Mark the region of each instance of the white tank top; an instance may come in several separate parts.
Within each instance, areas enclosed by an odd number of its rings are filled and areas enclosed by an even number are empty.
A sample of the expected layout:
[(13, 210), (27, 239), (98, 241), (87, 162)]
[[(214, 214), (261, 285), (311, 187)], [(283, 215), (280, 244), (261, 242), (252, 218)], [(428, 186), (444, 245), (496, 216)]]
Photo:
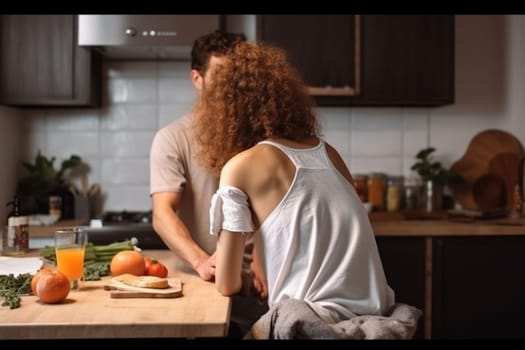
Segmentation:
[[(335, 322), (358, 315), (384, 315), (394, 303), (394, 293), (387, 283), (378, 252), (374, 234), (366, 211), (353, 186), (343, 177), (330, 160), (325, 148), (325, 143), (321, 140), (318, 146), (306, 149), (295, 149), (270, 141), (263, 141), (259, 143), (275, 146), (288, 156), (297, 169), (292, 184), (278, 205), (263, 222), (256, 234), (262, 234), (264, 262), (268, 285), (268, 306), (288, 298), (304, 299), (326, 322)], [(233, 192), (231, 187), (223, 192)], [(216, 208), (210, 212), (217, 212)]]

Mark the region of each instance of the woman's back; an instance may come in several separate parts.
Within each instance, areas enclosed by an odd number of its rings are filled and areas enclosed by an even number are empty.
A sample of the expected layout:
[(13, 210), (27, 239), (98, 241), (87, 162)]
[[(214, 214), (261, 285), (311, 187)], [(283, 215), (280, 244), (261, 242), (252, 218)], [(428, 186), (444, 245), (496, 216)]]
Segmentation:
[[(341, 159), (331, 160), (323, 140), (301, 144), (279, 139), (279, 143), (267, 140), (233, 158), (236, 175), (233, 181), (248, 196), (261, 239), (265, 271), (268, 284), (268, 301), (270, 305), (286, 298), (296, 298), (308, 301), (317, 312), (329, 322), (351, 317), (355, 314), (383, 314), (394, 302), (393, 292), (387, 284), (368, 217), (350, 181), (346, 166), (339, 170), (333, 165)], [(229, 173), (227, 164), (224, 172)]]

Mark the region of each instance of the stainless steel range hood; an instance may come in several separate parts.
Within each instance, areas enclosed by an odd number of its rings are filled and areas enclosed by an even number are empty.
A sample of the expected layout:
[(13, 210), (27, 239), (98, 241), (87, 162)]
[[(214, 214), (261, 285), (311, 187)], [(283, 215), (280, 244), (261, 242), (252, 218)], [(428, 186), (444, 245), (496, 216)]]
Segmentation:
[(195, 39), (200, 36), (221, 28), (221, 15), (78, 15), (78, 46), (90, 47), (99, 51), (108, 59), (190, 59), (191, 47)]

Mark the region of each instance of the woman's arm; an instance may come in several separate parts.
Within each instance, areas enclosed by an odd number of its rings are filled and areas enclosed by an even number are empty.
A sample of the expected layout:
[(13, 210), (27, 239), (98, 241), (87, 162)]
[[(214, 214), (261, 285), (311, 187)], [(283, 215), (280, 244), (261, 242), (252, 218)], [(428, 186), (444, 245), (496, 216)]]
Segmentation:
[(242, 285), (241, 274), (242, 264), (246, 235), (238, 232), (231, 232), (223, 229), (219, 235), (217, 244), (216, 257), (215, 285), (218, 291), (222, 294), (228, 296), (238, 293), (241, 289)]

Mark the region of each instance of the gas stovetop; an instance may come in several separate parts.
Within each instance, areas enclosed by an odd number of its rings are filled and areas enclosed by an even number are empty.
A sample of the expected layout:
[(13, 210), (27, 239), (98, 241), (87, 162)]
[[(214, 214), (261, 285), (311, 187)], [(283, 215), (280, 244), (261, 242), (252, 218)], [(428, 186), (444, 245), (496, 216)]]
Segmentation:
[(103, 214), (97, 224), (91, 223), (88, 229), (88, 240), (94, 244), (109, 244), (114, 242), (126, 240), (134, 237), (138, 239), (138, 246), (143, 249), (167, 249), (166, 245), (156, 233), (152, 226), (152, 211), (130, 211), (124, 210), (122, 211), (109, 211)]
[(145, 224), (151, 224), (152, 220), (152, 211), (128, 211), (124, 210), (122, 211), (109, 211), (103, 214), (102, 219), (103, 225), (122, 225)]

